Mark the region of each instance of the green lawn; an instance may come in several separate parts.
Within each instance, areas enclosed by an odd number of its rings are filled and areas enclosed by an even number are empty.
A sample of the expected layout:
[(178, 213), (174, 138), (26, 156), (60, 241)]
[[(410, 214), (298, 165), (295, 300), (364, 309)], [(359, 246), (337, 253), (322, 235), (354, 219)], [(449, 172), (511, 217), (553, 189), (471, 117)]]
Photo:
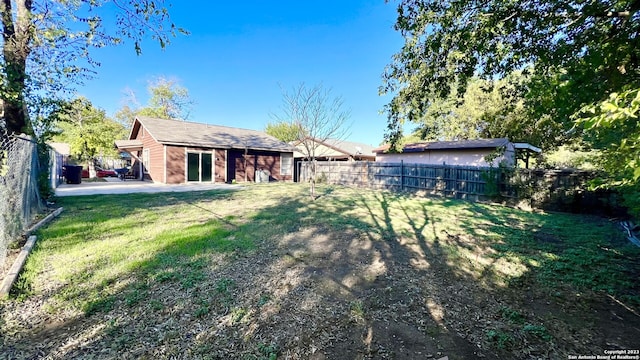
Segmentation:
[[(320, 198), (310, 202), (304, 184), (263, 184), (236, 191), (72, 197), (58, 199), (65, 210), (60, 217), (37, 234), (39, 240), (9, 300), (0, 303), (0, 339), (13, 356), (34, 356), (36, 350), (54, 357), (166, 357), (170, 356), (268, 358), (283, 356), (306, 358), (320, 350), (330, 358), (354, 358), (357, 354), (380, 358), (397, 358), (425, 351), (462, 359), (481, 349), (486, 356), (563, 356), (605, 350), (614, 337), (624, 346), (625, 337), (599, 330), (607, 313), (615, 310), (630, 339), (635, 339), (639, 321), (638, 249), (626, 243), (620, 230), (604, 218), (565, 214), (532, 213), (499, 206), (440, 199), (429, 199), (362, 189), (319, 187)], [(388, 340), (397, 336), (411, 338), (414, 346)]]

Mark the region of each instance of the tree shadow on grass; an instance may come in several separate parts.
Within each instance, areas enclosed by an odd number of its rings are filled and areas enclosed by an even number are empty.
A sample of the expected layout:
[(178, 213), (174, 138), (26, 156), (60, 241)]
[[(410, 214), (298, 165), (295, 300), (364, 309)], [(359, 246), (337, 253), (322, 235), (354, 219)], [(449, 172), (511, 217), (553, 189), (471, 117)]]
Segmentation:
[[(311, 203), (305, 189), (279, 185), (268, 198), (241, 198), (231, 194), (215, 194), (216, 200), (206, 193), (163, 199), (142, 196), (132, 208), (142, 211), (150, 208), (166, 217), (178, 205), (198, 209), (199, 217), (193, 224), (155, 234), (147, 240), (160, 245), (119, 272), (100, 274), (100, 281), (90, 281), (101, 269), (86, 267), (86, 284), (100, 283), (97, 288), (63, 285), (56, 291), (67, 292), (63, 300), (81, 299), (84, 315), (26, 335), (21, 341), (4, 340), (8, 354), (17, 356), (41, 353), (75, 357), (102, 353), (134, 357), (168, 356), (225, 358), (234, 357), (268, 357), (272, 354), (295, 358), (355, 358), (362, 356), (381, 358), (407, 358), (443, 354), (451, 359), (477, 357), (479, 352), (491, 359), (505, 355), (505, 350), (519, 351), (522, 343), (528, 343), (530, 354), (556, 355), (552, 340), (541, 340), (524, 330), (524, 324), (495, 321), (517, 307), (505, 290), (486, 274), (480, 276), (474, 267), (463, 266), (467, 249), (489, 251), (495, 245), (484, 241), (475, 244), (459, 234), (446, 234), (446, 224), (457, 213), (469, 211), (483, 217), (485, 222), (497, 223), (510, 214), (451, 200), (440, 206), (437, 202), (415, 200), (385, 192), (352, 193), (335, 189)], [(477, 219), (458, 215), (460, 228), (479, 238), (492, 229), (476, 229)], [(223, 208), (232, 201), (246, 201), (246, 209), (233, 214)], [(521, 318), (534, 323), (537, 318), (521, 311)], [(485, 270), (491, 268), (496, 259), (489, 257)], [(108, 230), (122, 231), (115, 223)], [(113, 264), (97, 264), (106, 268)]]

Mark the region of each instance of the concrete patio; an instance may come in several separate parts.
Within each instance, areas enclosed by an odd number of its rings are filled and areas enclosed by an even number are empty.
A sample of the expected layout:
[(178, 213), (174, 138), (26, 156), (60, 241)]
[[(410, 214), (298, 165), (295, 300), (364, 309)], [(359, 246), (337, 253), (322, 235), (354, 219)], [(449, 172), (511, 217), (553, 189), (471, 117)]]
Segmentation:
[(142, 181), (132, 180), (122, 181), (116, 178), (105, 178), (106, 182), (83, 182), (80, 184), (69, 184), (61, 183), (55, 191), (56, 196), (82, 196), (87, 195), (110, 194), (149, 193), (172, 192), (202, 191), (207, 190), (221, 189), (236, 190), (242, 189), (243, 185), (218, 183), (199, 183), (177, 184), (170, 185), (166, 184), (155, 183), (148, 181)]

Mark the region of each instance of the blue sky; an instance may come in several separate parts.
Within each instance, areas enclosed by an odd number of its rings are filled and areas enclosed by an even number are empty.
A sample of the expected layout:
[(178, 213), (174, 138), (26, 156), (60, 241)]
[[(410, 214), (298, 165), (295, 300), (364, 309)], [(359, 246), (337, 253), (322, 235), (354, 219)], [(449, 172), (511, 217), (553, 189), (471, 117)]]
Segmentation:
[(189, 120), (199, 122), (262, 130), (273, 114), (281, 113), (283, 88), (288, 90), (303, 82), (311, 86), (321, 83), (326, 88), (331, 88), (333, 94), (342, 96), (346, 107), (351, 109), (351, 124), (348, 139), (376, 146), (382, 141), (387, 119), (380, 111), (391, 97), (377, 95), (384, 68), (402, 45), (402, 37), (393, 28), (396, 15), (396, 3), (379, 0), (327, 0), (318, 2), (296, 1), (173, 1), (170, 11), (173, 23), (190, 31), (190, 35), (177, 37), (163, 50), (150, 40), (143, 44), (142, 55), (137, 57), (131, 43), (122, 46), (97, 50), (93, 55), (102, 64), (97, 70), (97, 77), (78, 88), (78, 94), (85, 96), (111, 116), (122, 104), (125, 89), (132, 89), (141, 103), (146, 103), (148, 82), (159, 76), (178, 80), (181, 85), (187, 88), (195, 104)]

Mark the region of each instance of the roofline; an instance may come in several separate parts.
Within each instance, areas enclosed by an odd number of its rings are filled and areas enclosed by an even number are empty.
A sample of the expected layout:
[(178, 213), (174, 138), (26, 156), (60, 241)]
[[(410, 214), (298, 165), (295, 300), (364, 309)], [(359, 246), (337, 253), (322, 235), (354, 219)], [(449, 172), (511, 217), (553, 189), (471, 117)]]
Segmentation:
[(139, 116), (135, 116), (134, 121), (132, 125), (128, 140), (134, 140), (130, 138), (133, 134), (133, 131), (135, 127), (135, 123), (136, 121), (141, 124), (139, 125), (147, 129), (148, 134), (155, 140), (153, 141), (159, 142), (156, 138), (152, 133), (152, 132), (148, 130), (142, 121), (141, 121)]
[[(436, 141), (417, 142), (413, 143), (404, 144), (398, 153), (415, 153), (428, 151), (443, 150), (468, 149), (489, 149), (501, 147), (506, 146), (511, 143), (508, 138), (496, 138), (494, 139), (482, 139), (460, 140)], [(450, 143), (461, 142), (467, 142), (476, 141), (478, 140), (502, 140), (503, 143), (498, 145), (480, 145), (460, 147), (454, 146), (450, 147), (424, 148), (417, 150), (409, 149), (409, 151), (405, 150), (407, 146), (417, 146), (421, 144), (427, 146), (430, 144), (434, 144), (446, 142)], [(373, 149), (373, 153), (377, 154), (382, 153), (387, 153), (390, 148), (390, 144), (385, 144), (377, 148)]]
[(243, 130), (261, 133), (265, 133), (265, 132), (253, 129), (243, 128), (230, 126), (213, 124), (207, 123), (198, 122), (172, 118), (168, 119), (159, 118), (155, 117), (143, 116), (136, 116), (136, 119), (141, 118), (139, 117), (150, 119), (163, 120), (172, 121), (197, 125), (201, 125), (213, 127), (218, 127), (232, 129)]
[(537, 153), (541, 153), (542, 151), (542, 149), (532, 145), (528, 143), (513, 143), (515, 149), (527, 149)]
[(296, 150), (292, 149), (287, 150), (281, 149), (268, 148), (258, 147), (241, 147), (226, 145), (216, 145), (212, 146), (209, 144), (197, 143), (179, 142), (161, 141), (157, 142), (164, 145), (177, 146), (183, 146), (199, 147), (215, 149), (238, 149), (242, 150), (246, 148), (247, 149), (264, 151), (277, 152), (290, 152), (292, 153)]
[(127, 138), (127, 140), (133, 140), (131, 139), (133, 132), (134, 127), (135, 129), (135, 122), (138, 121), (137, 117), (134, 117), (129, 134)]
[[(125, 151), (126, 149), (133, 150), (138, 150), (143, 149), (144, 145), (141, 140), (133, 139), (134, 140), (127, 139), (129, 140), (114, 140), (113, 145), (119, 150)], [(131, 144), (130, 146), (126, 146), (122, 145), (122, 141), (133, 142), (138, 142), (135, 144)], [(119, 145), (118, 146), (119, 141), (121, 144)]]
[[(352, 156), (352, 154), (351, 154), (333, 146), (326, 143), (325, 141), (329, 139), (326, 139), (324, 140), (319, 141), (321, 144), (329, 148), (344, 154), (348, 156)], [(318, 139), (313, 138), (315, 142)], [(339, 141), (341, 140), (335, 139)]]
[[(330, 138), (328, 138), (324, 140), (319, 140), (315, 138), (308, 136), (304, 138), (307, 139), (311, 139), (316, 142), (321, 144), (329, 148), (339, 152), (348, 156), (364, 155), (364, 153), (360, 154), (356, 153), (352, 153), (346, 152), (343, 150), (328, 144), (324, 142)], [(304, 140), (296, 140), (297, 144), (299, 145)], [(342, 141), (347, 141), (345, 140), (337, 139), (333, 139), (339, 142)], [(373, 150), (370, 154), (374, 154)]]
[[(141, 126), (146, 127), (140, 118), (172, 121), (210, 127), (215, 127), (238, 130), (248, 131), (258, 133), (267, 134), (257, 130), (234, 127), (219, 125), (215, 125), (177, 119), (165, 119), (141, 116), (136, 116), (134, 119), (128, 140), (133, 140), (131, 137), (135, 125), (135, 121), (139, 122)], [(226, 145), (217, 145), (213, 146), (207, 145), (203, 146), (203, 144), (199, 143), (179, 142), (175, 142), (159, 140), (147, 129), (148, 134), (159, 144), (179, 146), (188, 146), (212, 148), (223, 149), (244, 149), (244, 147), (237, 147)], [(256, 147), (252, 147), (249, 149), (255, 150), (277, 152), (294, 152), (295, 149), (284, 150), (271, 148)]]

